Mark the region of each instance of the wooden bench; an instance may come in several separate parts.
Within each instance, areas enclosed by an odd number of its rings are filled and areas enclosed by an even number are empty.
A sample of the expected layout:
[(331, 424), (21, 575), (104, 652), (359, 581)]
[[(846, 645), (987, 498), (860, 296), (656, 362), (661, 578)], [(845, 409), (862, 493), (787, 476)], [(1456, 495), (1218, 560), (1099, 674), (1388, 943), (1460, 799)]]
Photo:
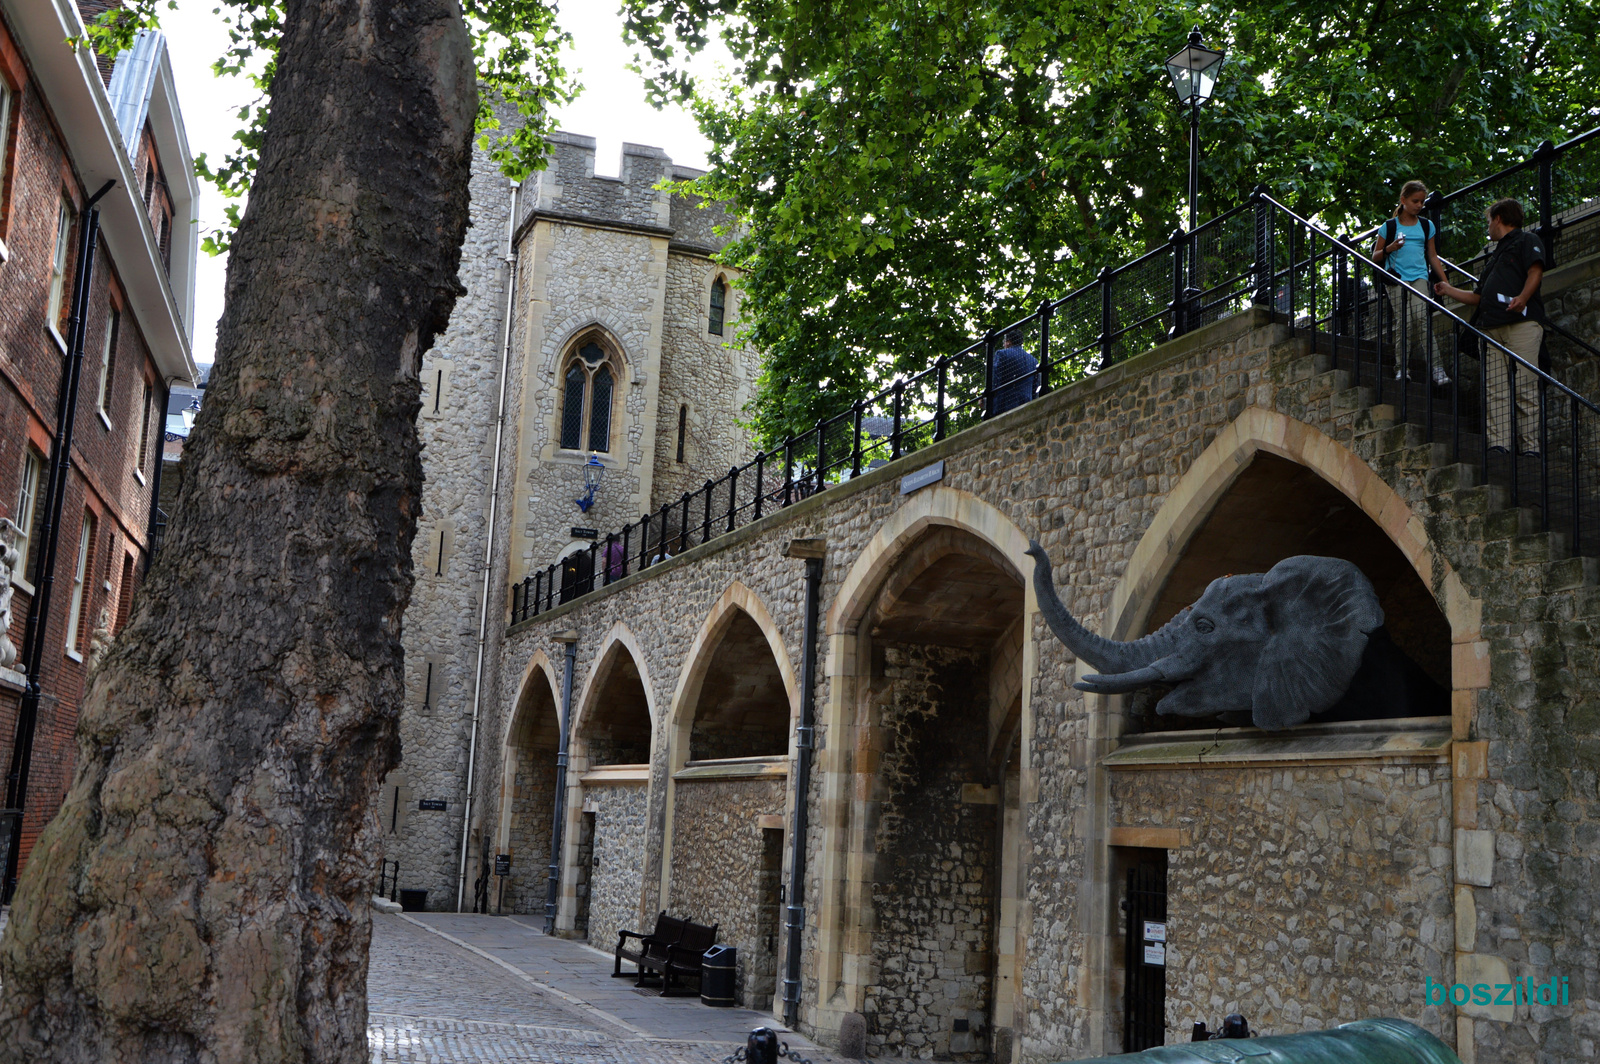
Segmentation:
[(675, 980), (691, 977), (698, 983), (702, 975), (702, 964), (705, 952), (715, 944), (720, 924), (707, 926), (686, 921), (679, 939), (666, 947), (665, 956), (647, 956), (640, 964), (641, 972), (648, 970), (662, 975), (662, 996), (673, 993)]
[[(658, 915), (653, 931), (647, 934), (626, 930), (619, 931), (619, 937), (615, 952), (613, 977), (636, 976), (640, 985), (651, 969), (650, 962), (657, 961), (665, 964), (669, 948), (680, 940), (690, 921), (672, 917), (663, 910)], [(637, 973), (625, 973), (620, 966), (625, 960), (637, 965)], [(630, 948), (627, 943), (630, 938), (640, 940), (637, 948)]]

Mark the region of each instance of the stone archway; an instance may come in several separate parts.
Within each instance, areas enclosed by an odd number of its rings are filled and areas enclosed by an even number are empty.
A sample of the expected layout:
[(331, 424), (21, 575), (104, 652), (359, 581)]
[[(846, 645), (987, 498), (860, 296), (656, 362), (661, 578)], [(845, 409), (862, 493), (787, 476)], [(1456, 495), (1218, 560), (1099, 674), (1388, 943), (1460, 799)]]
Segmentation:
[(576, 707), (569, 740), (568, 809), (563, 841), (560, 928), (605, 948), (613, 947), (619, 930), (638, 926), (648, 845), (649, 765), (654, 744), (654, 709), (647, 667), (632, 633), (619, 624), (602, 641)]
[[(880, 529), (847, 576), (829, 614), (825, 830), (818, 959), (820, 982), (819, 1029), (838, 1023), (829, 1011), (865, 1013), (872, 1052), (982, 1061), (1011, 1040), (1014, 975), (1021, 964), (1021, 876), (1027, 852), (1018, 817), (1004, 812), (1027, 783), (1028, 698), (1034, 653), (1025, 637), (1034, 609), (1023, 556), (1027, 538), (1003, 515), (970, 495), (942, 488), (915, 496)], [(937, 973), (943, 992), (929, 1003), (914, 988)]]
[(495, 889), (501, 895), (490, 899), (495, 908), (516, 913), (543, 912), (551, 851), (559, 729), (559, 694), (552, 667), (541, 652), (527, 669), (503, 744), (499, 823), (496, 835), (496, 853), (511, 855), (511, 873)]
[[(1198, 1017), (1220, 994), (1262, 1026), (1384, 1014), (1402, 990), (1450, 964), (1450, 934), (1431, 937), (1417, 928), (1449, 925), (1456, 898), (1448, 872), (1459, 833), (1451, 830), (1456, 767), (1473, 764), (1466, 706), (1489, 678), (1478, 603), (1429, 541), (1424, 524), (1377, 471), (1327, 435), (1273, 411), (1250, 407), (1225, 428), (1179, 480), (1143, 534), (1101, 617), (1085, 623), (1118, 640), (1135, 638), (1172, 616), (1211, 576), (1257, 571), (1292, 553), (1344, 556), (1369, 572), (1404, 645), (1450, 692), (1443, 716), (1312, 725), (1304, 734), (1247, 735), (1213, 727), (1202, 755), (1186, 755), (1183, 741), (1136, 735), (1117, 698), (1087, 695), (1090, 858), (1080, 896), (1086, 899), (1086, 1000), (1094, 1038), (1115, 1045), (1121, 1025), (1121, 957), (1138, 958), (1123, 936), (1117, 901), (1128, 868), (1159, 863), (1170, 903), (1165, 1014)], [(1295, 903), (1286, 910), (1255, 912), (1250, 891), (1272, 855), (1280, 855), (1296, 885)], [(1299, 961), (1267, 992), (1234, 974), (1263, 969), (1282, 949), (1280, 940), (1294, 942)], [(1385, 975), (1331, 1003), (1319, 996), (1318, 986), (1356, 986), (1367, 948), (1386, 951)], [(1207, 946), (1226, 937), (1227, 958)], [(1383, 913), (1367, 903), (1383, 897)], [(1471, 956), (1456, 949), (1454, 964)]]
[(776, 997), (782, 921), (779, 891), (791, 798), (787, 791), (799, 692), (782, 636), (761, 600), (741, 582), (732, 583), (711, 609), (686, 659), (669, 724), (662, 894), (672, 910), (721, 927), (720, 939), (739, 948), (735, 993), (746, 1008), (772, 1009)]

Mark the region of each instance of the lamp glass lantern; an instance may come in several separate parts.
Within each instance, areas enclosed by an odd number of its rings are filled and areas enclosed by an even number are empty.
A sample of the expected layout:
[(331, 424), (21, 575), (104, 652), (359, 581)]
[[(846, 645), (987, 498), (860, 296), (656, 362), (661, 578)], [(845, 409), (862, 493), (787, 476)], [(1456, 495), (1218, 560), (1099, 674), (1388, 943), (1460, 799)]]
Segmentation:
[(1166, 66), (1181, 104), (1196, 106), (1211, 99), (1226, 54), (1204, 48), (1200, 32), (1197, 27), (1190, 35), (1187, 45), (1167, 60)]
[(593, 504), (595, 495), (605, 472), (605, 467), (598, 458), (597, 454), (592, 453), (586, 462), (582, 465), (585, 492), (583, 496), (575, 501), (582, 512), (587, 513)]

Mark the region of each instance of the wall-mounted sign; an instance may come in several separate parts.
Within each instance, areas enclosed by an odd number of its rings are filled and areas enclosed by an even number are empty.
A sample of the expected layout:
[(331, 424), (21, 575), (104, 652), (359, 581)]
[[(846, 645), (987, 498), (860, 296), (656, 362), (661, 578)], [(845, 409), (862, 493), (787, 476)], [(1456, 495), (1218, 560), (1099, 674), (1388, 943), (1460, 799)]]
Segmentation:
[(901, 478), (900, 487), (900, 494), (904, 495), (942, 480), (944, 473), (944, 460), (940, 460), (913, 472), (908, 474)]
[(438, 799), (421, 799), (419, 802), (419, 810), (424, 811), (445, 811), (447, 808), (447, 801)]
[(1143, 959), (1145, 964), (1165, 967), (1165, 950), (1163, 945), (1158, 944), (1143, 946)]
[(590, 540), (595, 540), (599, 537), (598, 529), (593, 528), (573, 526), (569, 530), (570, 535), (575, 539)]
[(496, 854), (494, 861), (494, 874), (498, 876), (506, 876), (510, 874), (511, 858), (510, 854)]
[(1143, 926), (1143, 937), (1146, 942), (1165, 942), (1167, 938), (1167, 928), (1165, 923), (1160, 922), (1144, 921)]

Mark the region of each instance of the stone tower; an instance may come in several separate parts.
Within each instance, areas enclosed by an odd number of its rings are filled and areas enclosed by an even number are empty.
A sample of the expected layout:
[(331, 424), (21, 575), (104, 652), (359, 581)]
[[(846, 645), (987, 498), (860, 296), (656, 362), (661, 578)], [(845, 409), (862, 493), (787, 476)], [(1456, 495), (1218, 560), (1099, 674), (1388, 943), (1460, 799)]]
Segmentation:
[[(624, 144), (619, 178), (595, 175), (593, 138), (556, 133), (549, 167), (516, 190), (481, 151), (473, 162), (472, 222), (459, 273), (467, 292), (423, 367), (421, 431), (426, 484), (413, 558), (417, 583), (404, 622), (408, 698), (402, 710), (403, 763), (384, 785), (378, 807), (389, 861), (399, 861), (399, 888), (426, 891), (428, 909), (455, 909), (459, 893), (471, 908), (473, 883), (482, 869), (482, 811), (467, 808), (468, 780), (488, 745), (506, 741), (476, 727), (491, 703), (511, 584), (590, 542), (580, 534), (590, 527), (602, 535), (723, 473), (753, 453), (736, 420), (754, 388), (755, 355), (734, 345), (738, 300), (731, 271), (710, 259), (726, 243), (724, 211), (655, 186), (701, 173), (675, 164), (659, 148)], [(584, 493), (583, 466), (593, 455), (606, 470), (587, 513), (575, 504)], [(534, 900), (498, 896), (491, 886), (490, 902), (526, 910)]]

